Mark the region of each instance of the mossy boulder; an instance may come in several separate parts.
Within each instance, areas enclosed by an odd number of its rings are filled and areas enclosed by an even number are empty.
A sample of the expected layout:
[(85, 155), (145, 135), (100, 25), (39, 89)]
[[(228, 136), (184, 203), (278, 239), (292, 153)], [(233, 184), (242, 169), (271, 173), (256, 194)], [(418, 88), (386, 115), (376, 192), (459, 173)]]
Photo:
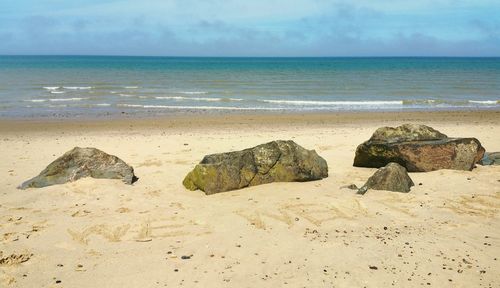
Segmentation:
[(384, 167), (377, 170), (367, 181), (364, 186), (359, 189), (357, 193), (360, 194), (365, 194), (369, 189), (378, 190), (382, 190), (407, 193), (414, 184), (412, 180), (409, 176), (406, 169), (402, 166), (396, 163), (391, 162)]
[(432, 171), (442, 169), (465, 170), (472, 170), (477, 162), (482, 159), (485, 151), (480, 142), (475, 138), (449, 138), (433, 128), (423, 125), (406, 124), (395, 128), (389, 127), (379, 128), (368, 141), (361, 144), (357, 147), (353, 166), (377, 168), (383, 167), (389, 163), (394, 162), (399, 164), (406, 168), (408, 172), (421, 172)]
[(274, 182), (283, 182), (319, 180), (328, 176), (328, 171), (327, 162), (313, 150), (307, 150), (292, 141), (274, 141), (258, 146), (240, 151), (208, 155), (204, 157), (200, 163), (184, 178), (183, 185), (190, 190), (195, 190), (199, 189), (205, 192), (207, 195), (252, 186)]
[(39, 188), (52, 185), (75, 181), (85, 177), (115, 179), (120, 179), (127, 184), (131, 184), (137, 180), (133, 168), (117, 157), (106, 153), (95, 148), (85, 148), (75, 147), (51, 163), (37, 176), (21, 184), (18, 189)]

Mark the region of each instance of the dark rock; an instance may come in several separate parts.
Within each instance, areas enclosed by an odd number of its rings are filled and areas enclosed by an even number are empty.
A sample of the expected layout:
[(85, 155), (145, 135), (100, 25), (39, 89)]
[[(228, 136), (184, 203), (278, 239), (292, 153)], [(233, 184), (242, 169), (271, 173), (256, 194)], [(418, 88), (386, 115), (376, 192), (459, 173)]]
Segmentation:
[(313, 150), (307, 150), (292, 141), (274, 141), (261, 145), (240, 151), (208, 155), (186, 176), (183, 182), (184, 186), (188, 189), (193, 190), (199, 189), (205, 192), (207, 195), (257, 185), (274, 182), (308, 181), (321, 179), (328, 176), (328, 169), (326, 161)]
[(384, 190), (398, 192), (404, 192), (406, 193), (410, 191), (410, 187), (415, 185), (409, 176), (405, 168), (397, 163), (390, 163), (384, 167), (377, 170), (367, 181), (363, 187), (358, 190), (357, 194), (365, 194), (369, 189), (380, 190)]
[(485, 153), (483, 158), (479, 161), (479, 164), (486, 166), (487, 165), (500, 165), (500, 152), (488, 152), (490, 153)]
[(403, 166), (410, 172), (421, 172), (432, 171), (442, 169), (465, 170), (472, 170), (477, 162), (482, 158), (485, 151), (480, 142), (475, 138), (450, 138), (428, 126), (422, 125), (406, 124), (395, 128), (385, 127), (377, 129), (371, 138), (357, 147), (356, 153), (353, 166), (378, 168), (386, 165), (391, 162), (395, 162)]
[(134, 174), (133, 168), (117, 157), (106, 153), (95, 148), (82, 148), (76, 147), (62, 156), (50, 164), (37, 176), (21, 184), (18, 189), (37, 188), (74, 181), (86, 177), (114, 179), (120, 179), (127, 184), (131, 184), (137, 180)]

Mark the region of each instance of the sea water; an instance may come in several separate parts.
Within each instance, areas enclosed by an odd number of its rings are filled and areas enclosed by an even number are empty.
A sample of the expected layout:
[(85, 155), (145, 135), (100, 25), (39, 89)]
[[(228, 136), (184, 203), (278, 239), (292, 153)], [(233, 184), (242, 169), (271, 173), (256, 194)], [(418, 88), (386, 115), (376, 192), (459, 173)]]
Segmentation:
[(0, 56), (0, 118), (62, 116), (72, 117), (127, 114), (142, 115), (201, 112), (217, 113), (221, 112), (264, 111), (276, 112), (337, 111), (381, 111), (484, 109), (500, 109), (500, 58), (452, 58), (442, 57), (422, 58), (418, 57), (372, 58), (231, 58), (191, 57), (119, 57), (97, 56)]

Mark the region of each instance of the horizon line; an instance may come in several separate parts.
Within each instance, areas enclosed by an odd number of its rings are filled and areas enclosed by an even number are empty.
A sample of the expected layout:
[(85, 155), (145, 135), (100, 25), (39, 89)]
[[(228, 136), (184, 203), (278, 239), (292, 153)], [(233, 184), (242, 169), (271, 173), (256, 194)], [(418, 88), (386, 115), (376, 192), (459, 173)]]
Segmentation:
[(189, 56), (185, 55), (181, 56), (167, 55), (113, 55), (101, 54), (97, 55), (91, 54), (0, 54), (0, 57), (47, 57), (137, 57), (172, 58), (500, 58), (500, 55), (496, 56), (491, 55), (483, 56), (457, 56), (435, 55), (430, 56), (418, 55), (389, 55), (383, 56), (379, 55), (369, 56), (212, 56), (208, 55), (200, 56)]

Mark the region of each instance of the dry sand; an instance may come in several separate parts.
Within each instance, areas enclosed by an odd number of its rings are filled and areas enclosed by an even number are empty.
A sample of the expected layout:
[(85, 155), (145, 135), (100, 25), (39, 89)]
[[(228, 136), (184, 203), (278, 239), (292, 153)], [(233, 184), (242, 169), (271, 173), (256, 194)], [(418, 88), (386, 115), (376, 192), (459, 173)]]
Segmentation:
[[(450, 136), (477, 137), (488, 151), (500, 151), (500, 111), (484, 112), (363, 113), (284, 115), (205, 116), (152, 119), (127, 119), (71, 122), (65, 121), (0, 121), (0, 173), (0, 287), (387, 287), (500, 287), (500, 166), (479, 166), (471, 172), (446, 170), (410, 174), (416, 184), (408, 194), (372, 190), (363, 196), (339, 187), (353, 183), (361, 186), (376, 169), (351, 167), (355, 148), (381, 126), (392, 126), (409, 122), (427, 124)], [(278, 139), (291, 139), (309, 149), (315, 149), (329, 164), (329, 177), (324, 180), (304, 183), (274, 183), (210, 196), (184, 189), (182, 179), (205, 154), (241, 149)], [(116, 180), (83, 179), (72, 183), (39, 189), (17, 190), (16, 186), (40, 172), (47, 164), (75, 146), (92, 146), (119, 157), (133, 166), (140, 180), (130, 187)]]

